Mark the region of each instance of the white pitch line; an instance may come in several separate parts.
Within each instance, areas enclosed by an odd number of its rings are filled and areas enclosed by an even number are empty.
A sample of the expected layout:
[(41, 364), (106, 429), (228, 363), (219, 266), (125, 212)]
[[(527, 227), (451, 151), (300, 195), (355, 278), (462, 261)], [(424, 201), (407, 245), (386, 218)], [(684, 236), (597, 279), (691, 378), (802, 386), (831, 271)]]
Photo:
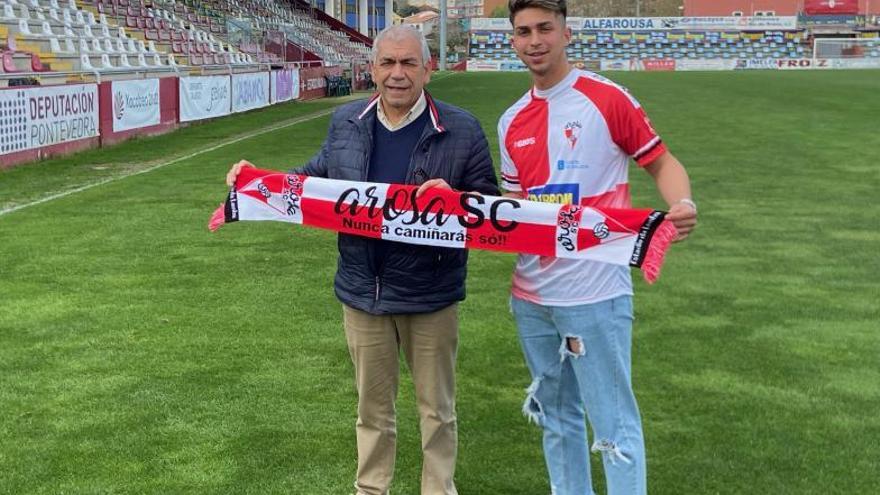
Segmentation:
[(294, 119), (284, 124), (271, 126), (221, 143), (153, 166), (142, 170), (105, 179), (79, 187), (59, 193), (50, 195), (34, 201), (0, 210), (0, 217), (19, 210), (51, 201), (94, 188), (112, 182), (145, 173), (216, 150), (223, 147), (264, 134), (316, 119), (330, 114), (335, 110), (335, 106), (300, 118)]

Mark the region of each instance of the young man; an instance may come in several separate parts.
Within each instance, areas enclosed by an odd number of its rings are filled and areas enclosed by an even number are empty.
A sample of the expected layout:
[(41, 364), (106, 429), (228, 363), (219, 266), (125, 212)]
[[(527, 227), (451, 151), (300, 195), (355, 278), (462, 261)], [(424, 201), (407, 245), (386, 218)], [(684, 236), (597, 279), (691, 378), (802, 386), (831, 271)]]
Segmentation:
[[(543, 427), (543, 446), (553, 494), (560, 495), (592, 495), (585, 422), (585, 412), (594, 433), (593, 451), (602, 452), (609, 494), (645, 494), (647, 490), (644, 443), (640, 418), (631, 383), (632, 284), (628, 268), (595, 262), (520, 255), (514, 274), (511, 304), (527, 363), (533, 379), (523, 411)], [(685, 238), (696, 224), (696, 212), (686, 171), (658, 137), (641, 107), (624, 89), (599, 75), (571, 68), (565, 54), (572, 32), (566, 28), (566, 0), (509, 0), (510, 16), (514, 31), (512, 45), (532, 75), (534, 87), (503, 114), (498, 127), (502, 161), (502, 185), (512, 196), (541, 201), (563, 201), (588, 206), (619, 208), (631, 207), (626, 168), (631, 157), (653, 177), (660, 193), (669, 206), (668, 218), (677, 228), (679, 241)]]
[[(354, 369), (358, 394), (357, 445), (358, 450), (357, 495), (387, 495), (394, 473), (396, 442), (395, 401), (398, 387), (399, 353), (403, 353), (412, 374), (419, 409), (423, 459), (421, 495), (456, 495), (454, 476), (457, 448), (457, 422), (455, 408), (455, 367), (458, 338), (458, 302), (465, 297), (467, 250), (412, 245), (339, 233), (339, 260), (334, 284), (337, 297), (343, 304), (344, 328)], [(433, 186), (498, 195), (497, 182), (485, 136), (477, 119), (460, 109), (435, 100), (423, 89), (430, 79), (430, 53), (423, 33), (406, 26), (393, 26), (382, 31), (374, 40), (372, 75), (379, 91), (371, 100), (348, 103), (336, 110), (322, 148), (307, 165), (292, 172), (343, 180), (422, 185), (419, 193)], [(244, 161), (235, 164), (226, 178), (231, 186), (242, 167), (251, 165)]]

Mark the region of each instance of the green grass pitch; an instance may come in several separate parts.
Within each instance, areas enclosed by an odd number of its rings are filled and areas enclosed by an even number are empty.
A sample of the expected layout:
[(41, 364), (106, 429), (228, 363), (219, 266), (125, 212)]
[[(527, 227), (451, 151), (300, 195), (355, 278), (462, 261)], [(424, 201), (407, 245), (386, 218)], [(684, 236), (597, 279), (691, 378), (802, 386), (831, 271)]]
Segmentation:
[[(0, 494), (350, 494), (355, 467), (353, 374), (341, 326), (341, 310), (331, 291), (336, 259), (334, 234), (267, 222), (232, 224), (212, 234), (205, 228), (211, 212), (224, 197), (224, 172), (242, 157), (268, 169), (303, 163), (322, 142), (329, 119), (324, 116), (243, 140), (161, 168), (0, 215)], [(880, 131), (880, 71), (781, 72), (609, 74), (639, 98), (670, 148), (690, 170), (701, 223), (688, 242), (672, 247), (659, 283), (649, 287), (636, 277), (634, 381), (645, 424), (650, 492), (656, 494), (880, 494), (880, 232)], [(472, 252), (467, 299), (462, 305), (458, 392), (460, 443), (457, 482), (462, 495), (545, 495), (549, 492), (537, 429), (519, 411), (528, 380), (507, 303), (513, 255)], [(265, 127), (332, 107), (334, 100), (284, 105), (190, 127), (175, 133), (0, 172), (0, 210), (131, 173)], [(441, 76), (428, 87), (436, 97), (468, 109), (482, 121), (497, 159), (496, 118), (529, 87), (527, 74), (458, 74)], [(403, 380), (400, 393), (398, 462), (393, 494), (418, 494), (420, 464), (418, 422), (410, 381)], [(630, 173), (636, 206), (663, 207), (647, 175), (633, 166)], [(593, 475), (602, 483), (597, 457)]]

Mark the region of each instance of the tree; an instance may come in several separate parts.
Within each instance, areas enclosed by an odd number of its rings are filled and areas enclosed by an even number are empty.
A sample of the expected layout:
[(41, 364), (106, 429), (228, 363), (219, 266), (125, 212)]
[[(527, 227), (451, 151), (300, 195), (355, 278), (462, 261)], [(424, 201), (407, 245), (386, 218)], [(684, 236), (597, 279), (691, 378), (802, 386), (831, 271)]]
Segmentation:
[(509, 7), (505, 5), (500, 5), (495, 7), (489, 16), (489, 17), (494, 18), (509, 18)]
[(420, 12), (420, 8), (417, 6), (409, 5), (405, 5), (399, 9), (397, 14), (404, 18), (409, 17)]

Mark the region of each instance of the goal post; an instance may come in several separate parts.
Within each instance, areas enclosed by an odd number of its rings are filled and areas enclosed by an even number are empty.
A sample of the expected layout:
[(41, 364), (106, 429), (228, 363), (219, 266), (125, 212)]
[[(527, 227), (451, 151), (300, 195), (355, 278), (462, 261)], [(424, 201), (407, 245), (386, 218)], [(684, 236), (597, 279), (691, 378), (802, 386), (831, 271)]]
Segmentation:
[(873, 58), (880, 59), (880, 38), (817, 38), (813, 40), (813, 59), (854, 59)]

